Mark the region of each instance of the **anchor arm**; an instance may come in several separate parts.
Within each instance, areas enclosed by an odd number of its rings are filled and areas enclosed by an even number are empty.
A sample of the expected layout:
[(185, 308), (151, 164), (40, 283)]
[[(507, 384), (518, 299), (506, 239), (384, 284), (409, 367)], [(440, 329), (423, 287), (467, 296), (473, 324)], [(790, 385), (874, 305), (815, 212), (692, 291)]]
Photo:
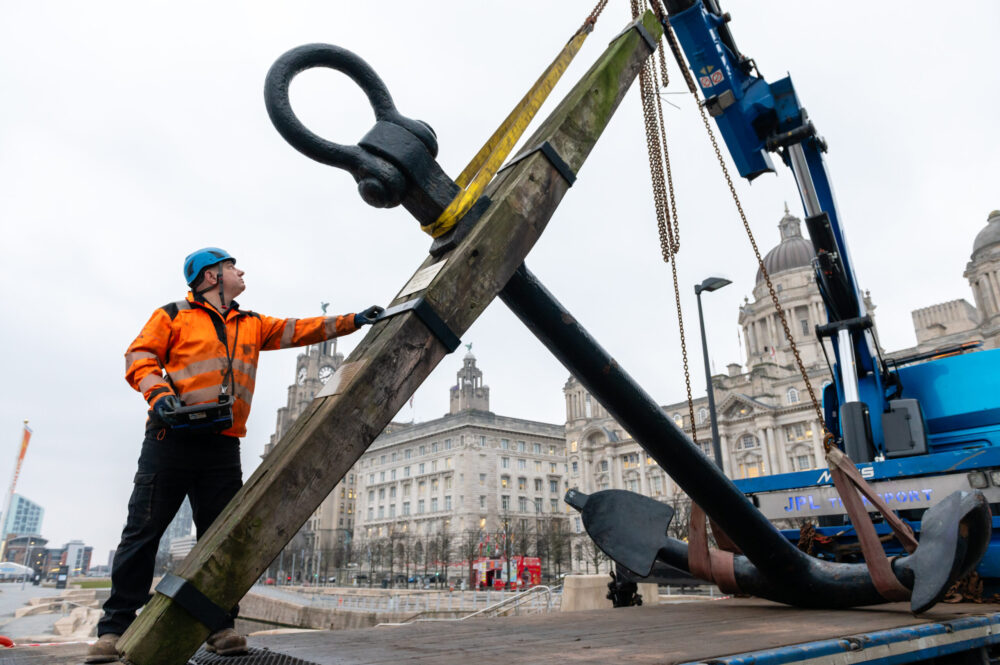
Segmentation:
[[(747, 591), (784, 602), (811, 607), (842, 607), (886, 602), (875, 590), (865, 564), (830, 563), (807, 556), (783, 536), (673, 422), (662, 409), (589, 334), (522, 263), (500, 293), (501, 299), (643, 448), (738, 546), (746, 557), (738, 557), (737, 580), (748, 585)], [(970, 570), (984, 555), (991, 528), (989, 508), (982, 493), (954, 494), (925, 513), (920, 546), (913, 555), (896, 560), (892, 569), (899, 582), (912, 591), (911, 608), (918, 613), (937, 603), (961, 572)], [(636, 510), (593, 510), (612, 517), (613, 524), (606, 529), (608, 541), (628, 536), (627, 523)], [(671, 565), (687, 569), (686, 544), (682, 560), (676, 544), (666, 540)], [(586, 524), (588, 507), (601, 493), (569, 503), (583, 509)], [(633, 571), (652, 565), (660, 550), (653, 548)], [(662, 524), (664, 540), (667, 523)]]

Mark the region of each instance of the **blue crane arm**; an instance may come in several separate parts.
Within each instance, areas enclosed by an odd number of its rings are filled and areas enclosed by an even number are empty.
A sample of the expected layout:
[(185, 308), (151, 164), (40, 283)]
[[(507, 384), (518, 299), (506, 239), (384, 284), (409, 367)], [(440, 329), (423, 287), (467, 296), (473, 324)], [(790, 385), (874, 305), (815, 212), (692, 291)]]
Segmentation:
[[(750, 180), (774, 170), (771, 153), (777, 153), (795, 176), (806, 217), (806, 225), (816, 253), (816, 279), (826, 307), (829, 324), (827, 332), (835, 341), (837, 403), (864, 402), (874, 414), (884, 410), (883, 368), (876, 359), (876, 345), (864, 301), (856, 279), (832, 187), (823, 158), (826, 146), (798, 99), (790, 76), (770, 83), (761, 76), (753, 60), (739, 52), (729, 28), (729, 15), (722, 13), (715, 0), (665, 0), (670, 22), (710, 113), (741, 176)], [(874, 439), (881, 439), (880, 426), (873, 417)]]

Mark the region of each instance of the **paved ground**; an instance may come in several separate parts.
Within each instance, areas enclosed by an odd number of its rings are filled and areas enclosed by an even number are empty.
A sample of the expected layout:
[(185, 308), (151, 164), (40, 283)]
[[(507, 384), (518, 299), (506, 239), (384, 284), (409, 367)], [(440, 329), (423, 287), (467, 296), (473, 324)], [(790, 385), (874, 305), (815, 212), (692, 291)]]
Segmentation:
[(22, 583), (0, 583), (0, 634), (11, 638), (16, 642), (22, 638), (35, 636), (52, 632), (54, 624), (63, 615), (59, 614), (46, 614), (23, 617), (19, 619), (14, 618), (15, 610), (26, 605), (30, 599), (34, 598), (58, 596), (64, 591), (48, 587), (34, 586), (29, 583), (22, 587)]

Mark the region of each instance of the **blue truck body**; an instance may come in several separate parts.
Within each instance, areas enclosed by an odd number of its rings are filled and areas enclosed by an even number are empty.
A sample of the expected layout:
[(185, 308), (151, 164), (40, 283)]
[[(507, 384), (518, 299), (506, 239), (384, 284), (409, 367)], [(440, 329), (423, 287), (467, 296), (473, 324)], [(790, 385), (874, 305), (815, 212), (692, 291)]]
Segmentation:
[[(884, 359), (855, 272), (830, 179), (823, 158), (826, 146), (797, 98), (790, 76), (769, 83), (761, 76), (754, 61), (740, 53), (730, 31), (731, 17), (720, 10), (717, 0), (666, 0), (670, 22), (707, 109), (714, 119), (740, 175), (748, 180), (774, 170), (773, 153), (792, 169), (806, 214), (806, 225), (816, 253), (813, 265), (830, 324), (816, 329), (819, 336), (831, 338), (834, 381), (823, 390), (823, 420), (836, 445), (845, 450), (877, 493), (919, 533), (921, 515), (935, 501), (957, 490), (979, 490), (985, 494), (996, 516), (1000, 507), (1000, 350), (981, 350), (974, 343), (906, 359)], [(716, 659), (712, 663), (911, 662), (988, 647), (996, 642), (1000, 615), (992, 615), (872, 633), (859, 640), (830, 640)], [(770, 520), (811, 521), (828, 549), (818, 548), (817, 556), (860, 561), (854, 533), (826, 468), (733, 481)], [(1000, 590), (1000, 518), (993, 516), (993, 535), (986, 555), (977, 568), (987, 595)], [(887, 553), (902, 552), (890, 529), (875, 516), (876, 528), (885, 538)], [(798, 528), (784, 531), (793, 542), (799, 538)]]

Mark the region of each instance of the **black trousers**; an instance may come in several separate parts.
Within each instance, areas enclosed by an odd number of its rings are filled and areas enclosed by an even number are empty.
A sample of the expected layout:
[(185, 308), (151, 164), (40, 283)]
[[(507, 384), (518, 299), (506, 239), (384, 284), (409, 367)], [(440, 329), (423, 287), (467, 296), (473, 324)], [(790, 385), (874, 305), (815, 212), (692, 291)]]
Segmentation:
[[(199, 539), (242, 486), (239, 438), (215, 434), (182, 434), (151, 424), (147, 429), (134, 480), (134, 487), (128, 506), (128, 517), (113, 562), (111, 595), (103, 606), (104, 614), (98, 625), (98, 635), (109, 633), (122, 634), (134, 620), (137, 612), (149, 599), (159, 541), (181, 505), (185, 496), (189, 496), (197, 535)], [(230, 615), (235, 618), (238, 607)]]

